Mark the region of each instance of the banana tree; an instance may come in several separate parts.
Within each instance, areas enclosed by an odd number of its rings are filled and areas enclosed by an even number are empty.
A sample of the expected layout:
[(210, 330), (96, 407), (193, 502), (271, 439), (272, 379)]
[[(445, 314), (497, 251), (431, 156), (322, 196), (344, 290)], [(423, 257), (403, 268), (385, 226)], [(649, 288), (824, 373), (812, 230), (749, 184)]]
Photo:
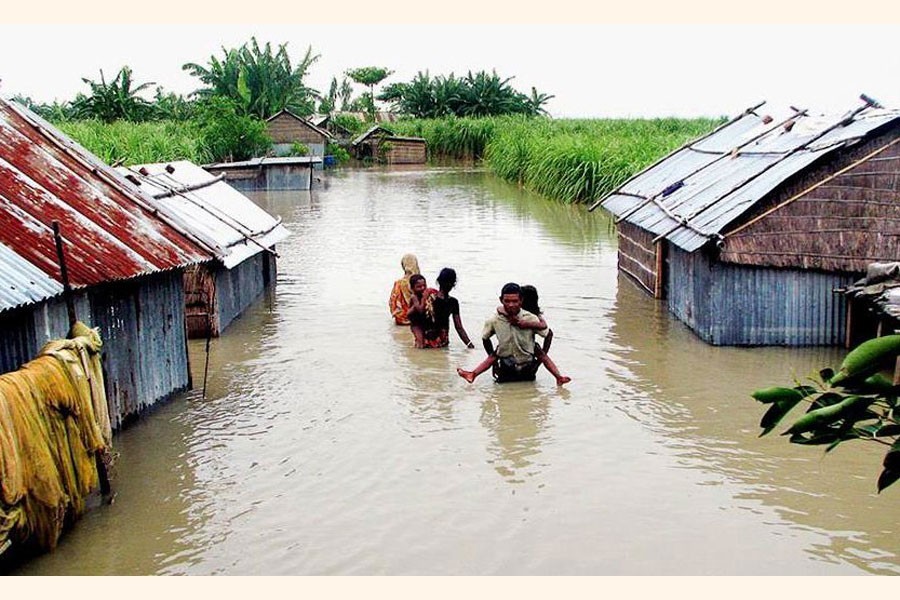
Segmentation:
[(771, 432), (785, 417), (799, 406), (806, 407), (805, 412), (781, 435), (787, 435), (792, 443), (807, 445), (825, 445), (826, 454), (848, 440), (864, 440), (884, 445), (887, 449), (883, 462), (883, 469), (877, 481), (878, 493), (900, 479), (900, 387), (896, 371), (893, 380), (881, 372), (888, 368), (900, 369), (900, 335), (889, 335), (866, 341), (847, 354), (837, 372), (830, 368), (825, 368), (805, 382), (796, 381), (793, 387), (771, 387), (755, 391), (751, 397), (769, 406), (761, 420), (762, 436)]
[(135, 85), (131, 68), (125, 65), (108, 84), (101, 69), (99, 82), (86, 78), (81, 79), (90, 87), (90, 95), (79, 94), (73, 103), (74, 112), (79, 118), (98, 119), (108, 123), (118, 120), (139, 121), (149, 118), (153, 111), (151, 103), (139, 96), (139, 93), (155, 84), (151, 82)]

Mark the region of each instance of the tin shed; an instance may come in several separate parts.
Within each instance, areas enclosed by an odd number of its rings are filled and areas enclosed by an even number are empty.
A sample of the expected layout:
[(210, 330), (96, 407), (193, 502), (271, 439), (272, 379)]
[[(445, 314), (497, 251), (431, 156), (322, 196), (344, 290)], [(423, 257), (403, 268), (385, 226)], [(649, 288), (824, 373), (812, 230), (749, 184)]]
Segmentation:
[(119, 167), (119, 172), (155, 199), (158, 204), (179, 217), (192, 230), (217, 243), (217, 261), (190, 266), (184, 273), (188, 337), (217, 336), (261, 294), (275, 278), (276, 268), (275, 244), (286, 238), (289, 233), (276, 218), (270, 215), (248, 198), (223, 181), (223, 175), (215, 176), (189, 161)]
[(14, 370), (32, 358), (47, 340), (66, 336), (69, 326), (66, 304), (61, 300), (60, 271), (52, 228), (53, 221), (60, 225), (69, 278), (74, 291), (77, 317), (88, 325), (99, 328), (103, 343), (102, 358), (111, 423), (115, 429), (130, 417), (190, 385), (184, 318), (183, 270), (187, 267), (214, 259), (213, 248), (198, 236), (187, 236), (177, 218), (123, 180), (119, 174), (30, 111), (15, 104), (0, 100), (0, 258), (4, 282), (9, 285), (0, 295), (0, 371)]
[(792, 109), (775, 118), (759, 111), (763, 105), (753, 107), (709, 134), (686, 145), (630, 179), (591, 207), (603, 206), (616, 217), (619, 246), (619, 268), (655, 297), (666, 299), (668, 309), (706, 341), (716, 345), (837, 345), (845, 342), (846, 309), (843, 297), (833, 291), (856, 280), (873, 260), (896, 260), (900, 247), (900, 110), (887, 110), (864, 97), (864, 105), (840, 115), (810, 115), (806, 110)]
[(202, 166), (205, 170), (216, 175), (222, 174), (226, 182), (236, 189), (243, 192), (264, 191), (310, 190), (313, 182), (313, 169), (324, 161), (322, 157), (304, 156), (306, 157), (262, 157), (243, 161), (227, 163), (218, 163)]
[(427, 159), (427, 146), (425, 138), (397, 136), (381, 126), (377, 125), (372, 127), (351, 142), (351, 153), (358, 159), (370, 159), (389, 164), (424, 164)]

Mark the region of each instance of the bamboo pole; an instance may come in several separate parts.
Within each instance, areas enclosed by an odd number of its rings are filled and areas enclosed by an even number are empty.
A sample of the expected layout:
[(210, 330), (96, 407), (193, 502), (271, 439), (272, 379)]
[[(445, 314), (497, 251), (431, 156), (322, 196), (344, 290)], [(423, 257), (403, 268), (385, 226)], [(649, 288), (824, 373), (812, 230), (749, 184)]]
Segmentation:
[[(69, 331), (72, 331), (77, 321), (77, 316), (75, 308), (74, 297), (70, 283), (65, 257), (61, 232), (58, 221), (53, 221), (52, 225), (58, 261), (59, 263), (63, 288), (63, 292), (67, 310), (69, 323)], [(101, 453), (97, 452), (95, 456), (95, 463), (98, 475), (101, 494), (111, 502), (111, 486), (106, 463)]]

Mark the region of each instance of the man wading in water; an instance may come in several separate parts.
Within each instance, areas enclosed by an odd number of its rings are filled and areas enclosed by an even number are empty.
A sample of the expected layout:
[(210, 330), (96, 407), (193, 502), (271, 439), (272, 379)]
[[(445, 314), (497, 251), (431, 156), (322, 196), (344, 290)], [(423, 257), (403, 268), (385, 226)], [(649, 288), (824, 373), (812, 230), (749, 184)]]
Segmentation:
[[(480, 373), (493, 365), (493, 375), (498, 383), (514, 381), (531, 381), (535, 379), (535, 374), (541, 363), (541, 357), (536, 355), (536, 351), (544, 354), (548, 351), (552, 337), (548, 328), (536, 330), (530, 327), (541, 323), (538, 317), (522, 308), (521, 286), (514, 283), (507, 283), (501, 290), (500, 300), (504, 310), (493, 314), (485, 323), (481, 338), (488, 357), (472, 371), (457, 369), (458, 374), (471, 384)], [(544, 338), (543, 348), (537, 348), (535, 344), (535, 334)], [(497, 336), (497, 348), (495, 352), (491, 338)], [(521, 327), (525, 323), (528, 327)]]

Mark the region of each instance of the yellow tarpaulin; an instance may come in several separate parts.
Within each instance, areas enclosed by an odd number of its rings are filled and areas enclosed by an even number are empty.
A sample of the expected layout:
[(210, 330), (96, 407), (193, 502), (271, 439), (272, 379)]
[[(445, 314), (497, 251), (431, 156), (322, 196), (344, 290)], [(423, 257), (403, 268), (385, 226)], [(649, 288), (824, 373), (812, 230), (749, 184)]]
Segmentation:
[(111, 445), (111, 430), (100, 360), (101, 339), (97, 331), (77, 321), (67, 339), (49, 341), (34, 359), (15, 371), (0, 376), (0, 548), (6, 542), (35, 544), (45, 550), (54, 548), (67, 520), (75, 518), (83, 512), (86, 497), (99, 485), (96, 457), (107, 458)]

